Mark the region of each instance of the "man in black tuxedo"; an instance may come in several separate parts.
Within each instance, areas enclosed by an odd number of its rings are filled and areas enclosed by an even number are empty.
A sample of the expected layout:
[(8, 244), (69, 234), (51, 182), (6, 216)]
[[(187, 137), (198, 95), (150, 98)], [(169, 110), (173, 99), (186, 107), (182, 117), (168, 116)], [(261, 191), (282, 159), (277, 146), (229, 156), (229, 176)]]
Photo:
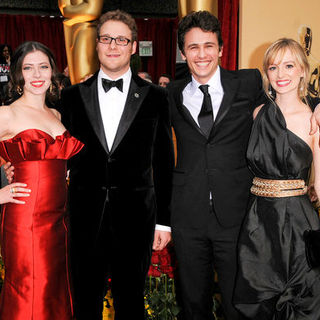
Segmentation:
[(62, 93), (62, 121), (70, 133), (85, 144), (83, 150), (70, 161), (69, 205), (71, 236), (71, 270), (75, 301), (75, 315), (77, 320), (89, 320), (102, 319), (102, 309), (108, 273), (112, 278), (112, 292), (114, 303), (116, 320), (144, 319), (144, 284), (150, 262), (152, 246), (156, 250), (160, 250), (170, 241), (169, 208), (171, 193), (173, 154), (167, 97), (164, 90), (143, 80), (130, 72), (130, 56), (136, 52), (137, 29), (134, 19), (126, 13), (118, 10), (101, 15), (97, 28), (97, 51), (101, 66), (99, 71), (90, 79), (80, 84), (65, 89)]
[(181, 295), (184, 320), (206, 320), (213, 319), (212, 309), (213, 305), (212, 297), (214, 273), (214, 267), (217, 272), (222, 296), (222, 303), (226, 319), (231, 320), (241, 319), (232, 304), (232, 297), (237, 264), (237, 239), (241, 223), (245, 214), (252, 178), (246, 162), (246, 150), (253, 119), (252, 115), (254, 108), (264, 101), (261, 77), (258, 70), (227, 71), (218, 66), (219, 58), (224, 53), (219, 20), (207, 11), (189, 13), (179, 24), (178, 35), (178, 43), (183, 57), (187, 62), (191, 75), (188, 79), (171, 82), (168, 86), (172, 124), (177, 138), (177, 163), (173, 175), (173, 187), (171, 220), (172, 234), (178, 261)]

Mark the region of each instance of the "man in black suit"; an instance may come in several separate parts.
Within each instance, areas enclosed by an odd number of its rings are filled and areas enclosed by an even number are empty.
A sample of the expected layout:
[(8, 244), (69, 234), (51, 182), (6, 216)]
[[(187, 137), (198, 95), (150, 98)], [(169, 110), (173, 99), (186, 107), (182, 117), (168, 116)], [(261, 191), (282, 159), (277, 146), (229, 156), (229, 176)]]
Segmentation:
[(102, 318), (102, 305), (108, 274), (112, 276), (112, 292), (114, 303), (116, 320), (144, 319), (144, 284), (150, 261), (152, 246), (156, 250), (160, 250), (170, 241), (169, 214), (173, 160), (173, 155), (167, 98), (164, 90), (143, 80), (130, 72), (130, 56), (136, 52), (137, 29), (134, 19), (126, 13), (116, 10), (102, 15), (97, 26), (97, 51), (101, 66), (99, 71), (90, 79), (80, 84), (65, 89), (62, 93), (62, 121), (73, 136), (82, 141), (85, 145), (82, 151), (70, 161), (69, 207), (71, 234), (71, 271), (74, 289), (76, 319), (94, 320)]
[(222, 303), (226, 319), (230, 320), (241, 319), (232, 304), (232, 297), (237, 264), (237, 239), (241, 223), (245, 214), (252, 178), (246, 162), (246, 150), (253, 119), (252, 115), (254, 108), (264, 101), (259, 70), (226, 71), (217, 65), (223, 52), (223, 46), (219, 21), (207, 11), (189, 13), (179, 24), (178, 35), (178, 43), (183, 57), (187, 63), (191, 74), (190, 78), (170, 83), (168, 87), (172, 123), (177, 139), (177, 162), (173, 177), (173, 187), (171, 220), (172, 234), (178, 261), (181, 295), (184, 320), (206, 320), (213, 319), (212, 309), (213, 305), (212, 297), (214, 273), (214, 267), (217, 273), (222, 296)]

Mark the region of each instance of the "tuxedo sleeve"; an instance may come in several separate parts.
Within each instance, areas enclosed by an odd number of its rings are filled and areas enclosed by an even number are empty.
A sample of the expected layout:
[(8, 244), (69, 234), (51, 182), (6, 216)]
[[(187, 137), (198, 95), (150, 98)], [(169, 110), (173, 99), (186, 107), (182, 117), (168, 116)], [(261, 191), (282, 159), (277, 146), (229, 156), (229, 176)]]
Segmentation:
[(313, 112), (314, 110), (320, 102), (320, 98), (318, 97), (311, 97), (309, 94), (306, 98), (306, 100), (308, 104), (312, 110)]
[(59, 102), (59, 107), (58, 111), (60, 112), (61, 116), (61, 121), (68, 131), (69, 129), (70, 131), (70, 116), (69, 112), (70, 104), (71, 103), (68, 98), (71, 95), (69, 94), (68, 93), (68, 89), (63, 89), (61, 93), (61, 98)]
[(161, 89), (157, 98), (158, 110), (158, 120), (154, 142), (153, 155), (153, 176), (155, 189), (157, 209), (157, 216), (156, 223), (160, 225), (170, 226), (170, 209), (172, 182), (172, 174), (174, 163), (174, 157), (171, 126), (170, 123), (168, 102), (166, 94), (166, 91)]
[[(59, 101), (59, 107), (58, 111), (60, 112), (61, 116), (61, 121), (66, 129), (73, 135), (71, 125), (71, 119), (72, 115), (71, 110), (73, 106), (74, 94), (75, 88), (70, 89), (70, 86), (69, 88), (63, 89), (61, 93), (61, 97)], [(70, 162), (70, 159), (67, 163), (67, 166), (68, 170), (71, 169), (71, 165), (72, 159)]]
[(262, 104), (265, 104), (268, 100), (263, 88), (263, 84), (261, 74), (259, 70), (258, 69), (254, 69), (254, 73), (255, 73), (254, 77), (255, 77), (253, 84), (255, 87), (255, 102), (253, 107), (255, 108)]

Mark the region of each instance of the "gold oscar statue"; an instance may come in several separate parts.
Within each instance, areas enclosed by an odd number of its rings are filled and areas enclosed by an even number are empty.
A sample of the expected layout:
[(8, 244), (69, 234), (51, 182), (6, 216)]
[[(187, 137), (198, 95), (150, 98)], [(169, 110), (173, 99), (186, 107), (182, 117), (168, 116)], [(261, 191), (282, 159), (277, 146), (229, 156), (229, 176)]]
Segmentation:
[(304, 49), (310, 66), (310, 75), (311, 73), (308, 90), (309, 88), (309, 94), (313, 97), (319, 97), (320, 95), (320, 61), (315, 58), (311, 53), (312, 37), (312, 32), (311, 28), (305, 25), (303, 25), (299, 28), (298, 32), (299, 40), (300, 43)]
[(96, 26), (94, 22), (96, 20), (100, 17), (103, 5), (103, 0), (58, 0), (59, 9), (65, 18), (64, 23), (64, 29), (65, 41), (70, 79), (73, 84), (78, 83), (87, 76), (98, 70), (99, 66), (96, 50)]
[(178, 0), (178, 9), (179, 17), (180, 19), (192, 11), (197, 11), (204, 10), (208, 11), (216, 16), (218, 15), (218, 0)]

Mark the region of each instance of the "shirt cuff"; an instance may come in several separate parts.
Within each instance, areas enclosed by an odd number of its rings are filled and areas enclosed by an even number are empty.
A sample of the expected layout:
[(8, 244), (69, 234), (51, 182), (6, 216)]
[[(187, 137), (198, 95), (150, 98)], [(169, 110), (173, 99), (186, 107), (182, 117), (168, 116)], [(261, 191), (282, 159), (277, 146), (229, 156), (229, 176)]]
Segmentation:
[(156, 223), (155, 230), (162, 231), (172, 232), (171, 231), (171, 227), (157, 224)]

